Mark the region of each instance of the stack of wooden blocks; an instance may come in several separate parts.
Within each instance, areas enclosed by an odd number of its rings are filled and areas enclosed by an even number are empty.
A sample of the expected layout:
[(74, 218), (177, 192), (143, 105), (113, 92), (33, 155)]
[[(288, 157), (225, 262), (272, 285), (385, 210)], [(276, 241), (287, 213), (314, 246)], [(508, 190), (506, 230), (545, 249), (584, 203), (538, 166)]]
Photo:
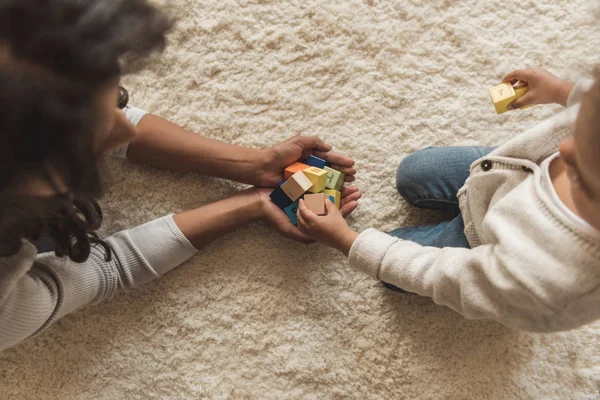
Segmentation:
[(325, 200), (329, 197), (339, 210), (341, 202), (341, 194), (340, 190), (345, 180), (345, 175), (338, 171), (327, 166), (325, 160), (311, 155), (305, 163), (297, 162), (286, 168), (284, 176), (286, 180), (279, 185), (270, 195), (272, 201), (287, 214), (292, 223), (297, 224), (297, 211), (300, 199), (303, 198), (307, 207), (318, 215), (323, 215), (326, 213), (325, 208)]

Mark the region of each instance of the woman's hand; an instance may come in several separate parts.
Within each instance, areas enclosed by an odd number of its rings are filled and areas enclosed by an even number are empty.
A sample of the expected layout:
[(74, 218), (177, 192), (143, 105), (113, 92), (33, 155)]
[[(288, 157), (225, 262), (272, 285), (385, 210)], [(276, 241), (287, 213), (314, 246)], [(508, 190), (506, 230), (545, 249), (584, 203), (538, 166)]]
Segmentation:
[(518, 109), (529, 105), (538, 104), (546, 104), (557, 103), (566, 106), (567, 100), (574, 84), (563, 80), (546, 70), (541, 68), (530, 68), (532, 69), (515, 70), (504, 77), (503, 82), (514, 82), (519, 80), (528, 84), (529, 89), (526, 94), (509, 105), (508, 109)]
[[(299, 242), (307, 244), (315, 242), (291, 222), (285, 212), (272, 202), (269, 196), (272, 191), (272, 189), (260, 188), (256, 191), (261, 200), (262, 208), (262, 219), (281, 233), (286, 237)], [(353, 212), (358, 207), (358, 201), (363, 195), (357, 187), (342, 188), (341, 208), (339, 212), (335, 206), (333, 206), (340, 215), (347, 216)]]
[(302, 233), (318, 242), (338, 250), (348, 256), (352, 246), (359, 234), (351, 229), (346, 222), (343, 215), (328, 198), (326, 202), (327, 215), (323, 216), (319, 216), (307, 208), (303, 200), (300, 201), (300, 205), (298, 211), (298, 228)]
[(261, 173), (259, 185), (265, 187), (274, 187), (284, 180), (284, 170), (290, 165), (300, 160), (306, 159), (312, 154), (329, 162), (332, 168), (346, 174), (346, 182), (354, 182), (356, 171), (353, 167), (355, 162), (347, 157), (331, 152), (331, 147), (315, 136), (306, 137), (297, 135), (265, 151), (267, 155), (264, 159), (264, 164), (261, 168)]

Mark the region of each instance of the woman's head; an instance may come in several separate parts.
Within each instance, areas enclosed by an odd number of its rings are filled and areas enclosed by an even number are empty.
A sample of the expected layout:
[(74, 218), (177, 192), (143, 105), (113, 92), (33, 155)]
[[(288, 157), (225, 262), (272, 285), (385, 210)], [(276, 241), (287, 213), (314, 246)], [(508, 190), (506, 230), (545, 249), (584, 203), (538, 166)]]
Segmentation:
[(165, 34), (171, 25), (170, 20), (145, 0), (3, 0), (0, 4), (0, 154), (0, 256), (14, 253), (20, 246), (21, 238), (34, 238), (46, 232), (56, 241), (58, 255), (68, 255), (77, 262), (86, 259), (89, 253), (90, 241), (94, 242), (93, 230), (97, 229), (101, 220), (100, 210), (94, 200), (101, 192), (97, 155), (106, 148), (106, 142), (116, 140), (109, 135), (117, 118), (118, 81), (121, 75), (139, 69), (150, 52), (165, 47)]

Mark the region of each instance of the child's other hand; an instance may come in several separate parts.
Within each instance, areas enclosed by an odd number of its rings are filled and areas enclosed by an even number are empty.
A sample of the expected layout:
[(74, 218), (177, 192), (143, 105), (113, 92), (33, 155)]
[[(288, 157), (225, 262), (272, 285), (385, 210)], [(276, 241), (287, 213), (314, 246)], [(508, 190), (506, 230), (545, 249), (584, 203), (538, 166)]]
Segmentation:
[(518, 80), (528, 83), (529, 89), (526, 94), (509, 105), (509, 109), (517, 109), (534, 104), (544, 104), (557, 103), (566, 106), (568, 97), (573, 87), (572, 83), (562, 80), (553, 74), (546, 70), (541, 68), (530, 68), (532, 69), (515, 70), (504, 77), (503, 82), (509, 82), (513, 83)]
[(303, 200), (300, 201), (298, 212), (298, 227), (303, 233), (317, 241), (328, 246), (336, 249), (348, 256), (351, 248), (358, 235), (358, 234), (351, 229), (346, 222), (343, 215), (331, 201), (327, 198), (326, 203), (327, 215), (323, 216), (319, 216), (307, 208)]

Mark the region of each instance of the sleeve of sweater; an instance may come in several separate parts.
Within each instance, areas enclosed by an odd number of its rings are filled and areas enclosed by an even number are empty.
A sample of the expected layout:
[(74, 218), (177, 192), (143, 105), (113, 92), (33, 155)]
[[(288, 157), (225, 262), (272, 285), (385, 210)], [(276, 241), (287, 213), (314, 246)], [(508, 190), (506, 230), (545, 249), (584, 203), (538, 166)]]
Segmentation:
[[(143, 117), (148, 114), (147, 111), (134, 107), (129, 106), (122, 110), (124, 114), (129, 121), (129, 122), (135, 126), (139, 126), (138, 125)], [(127, 159), (127, 151), (130, 143), (125, 143), (117, 149), (112, 153), (113, 156), (118, 158)]]
[(95, 304), (110, 298), (120, 291), (126, 291), (137, 287), (161, 276), (193, 256), (197, 251), (181, 232), (173, 220), (172, 216), (166, 216), (140, 226), (120, 232), (106, 239), (112, 250), (112, 260), (106, 261), (104, 249), (100, 246), (94, 246), (88, 260), (82, 264), (75, 263), (66, 258), (57, 258), (52, 252), (35, 256), (35, 248), (29, 243), (24, 243), (20, 253), (13, 260), (0, 259), (2, 268), (0, 288), (0, 350), (6, 349), (43, 330), (53, 322), (65, 315), (89, 304)]
[(587, 91), (589, 91), (594, 83), (594, 80), (586, 78), (582, 78), (577, 80), (568, 98), (567, 103), (567, 107), (570, 107), (581, 102), (584, 95)]
[(449, 307), (469, 319), (492, 319), (514, 328), (531, 331), (554, 331), (564, 329), (560, 324), (564, 323), (554, 310), (546, 306), (534, 291), (524, 290), (527, 285), (510, 267), (510, 256), (497, 245), (482, 245), (473, 249), (425, 247), (413, 242), (399, 239), (373, 229), (368, 229), (361, 234), (355, 242), (349, 254), (349, 262), (351, 267), (373, 277), (419, 295), (431, 297), (435, 303)]

